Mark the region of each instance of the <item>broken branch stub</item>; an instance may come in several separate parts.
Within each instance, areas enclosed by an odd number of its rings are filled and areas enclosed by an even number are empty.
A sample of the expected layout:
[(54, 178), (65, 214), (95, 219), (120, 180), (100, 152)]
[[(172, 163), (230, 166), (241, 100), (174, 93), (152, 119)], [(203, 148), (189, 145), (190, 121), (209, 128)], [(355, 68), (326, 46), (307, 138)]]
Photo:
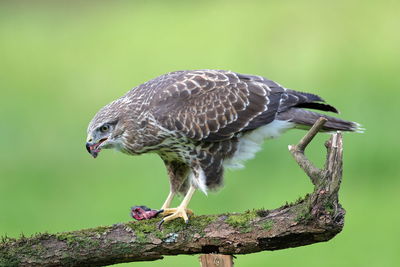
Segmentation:
[(312, 216), (321, 216), (320, 220), (324, 218), (324, 212), (329, 211), (332, 216), (327, 216), (332, 218), (343, 228), (345, 211), (338, 202), (338, 193), (342, 177), (343, 151), (343, 141), (342, 134), (339, 132), (332, 134), (330, 139), (325, 144), (327, 151), (326, 161), (324, 165), (324, 169), (320, 169), (314, 166), (312, 162), (304, 155), (307, 146), (323, 126), (327, 120), (321, 116), (316, 122), (310, 130), (300, 141), (297, 145), (289, 146), (289, 150), (299, 165), (305, 172), (307, 174), (314, 185), (314, 190), (309, 199), (309, 204)]

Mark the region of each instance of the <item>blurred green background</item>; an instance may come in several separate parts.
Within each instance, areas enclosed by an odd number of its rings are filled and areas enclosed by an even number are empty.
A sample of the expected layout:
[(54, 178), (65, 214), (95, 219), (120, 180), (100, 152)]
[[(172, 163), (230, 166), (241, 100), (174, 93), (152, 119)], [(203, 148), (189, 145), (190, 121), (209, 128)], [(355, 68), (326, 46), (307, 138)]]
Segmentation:
[[(1, 1), (0, 9), (0, 234), (15, 237), (47, 231), (51, 232), (66, 231), (111, 224), (130, 220), (129, 209), (132, 205), (143, 204), (156, 208), (162, 204), (168, 192), (168, 181), (162, 161), (155, 155), (131, 157), (112, 151), (104, 151), (96, 161), (85, 151), (86, 126), (99, 108), (120, 96), (133, 87), (159, 75), (174, 70), (212, 68), (262, 75), (293, 89), (317, 93), (341, 110), (341, 117), (362, 123), (367, 130), (365, 134), (346, 134), (343, 184), (340, 192), (341, 202), (347, 211), (344, 230), (331, 241), (299, 248), (237, 256), (236, 266), (400, 266), (400, 212), (399, 124), (400, 76), (400, 1), (359, 1), (67, 1)], [(206, 214), (239, 211), (254, 208), (275, 208), (288, 201), (292, 201), (312, 190), (311, 183), (288, 154), (287, 145), (298, 141), (304, 132), (292, 131), (281, 138), (264, 144), (264, 150), (241, 171), (226, 173), (226, 187), (218, 193), (207, 196), (197, 192), (189, 206), (198, 214)], [(172, 256), (156, 262), (131, 263), (132, 266), (199, 266), (196, 256)], [(322, 145), (329, 136), (320, 135), (307, 154), (321, 165), (326, 154)]]

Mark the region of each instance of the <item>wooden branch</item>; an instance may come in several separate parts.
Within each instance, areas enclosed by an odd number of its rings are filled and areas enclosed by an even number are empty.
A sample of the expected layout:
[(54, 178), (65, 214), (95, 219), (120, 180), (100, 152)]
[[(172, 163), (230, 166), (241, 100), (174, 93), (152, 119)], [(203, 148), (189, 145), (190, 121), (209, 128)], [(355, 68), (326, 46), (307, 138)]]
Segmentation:
[(301, 246), (329, 240), (342, 230), (345, 211), (338, 202), (338, 194), (342, 173), (342, 136), (338, 133), (334, 134), (326, 144), (328, 150), (325, 168), (319, 171), (304, 155), (304, 149), (323, 124), (323, 120), (319, 120), (298, 145), (289, 147), (290, 151), (300, 166), (309, 176), (315, 187), (314, 192), (292, 204), (287, 204), (275, 210), (253, 210), (242, 213), (232, 213), (226, 214), (193, 216), (187, 225), (179, 219), (165, 224), (160, 232), (158, 228), (159, 218), (143, 221), (135, 221), (70, 232), (51, 234), (39, 234), (28, 238), (22, 237), (18, 239), (3, 238), (0, 242), (0, 266), (101, 266), (125, 262), (158, 260), (167, 255), (216, 253), (229, 255), (254, 253), (265, 250), (275, 250)]
[(289, 150), (299, 165), (305, 172), (310, 178), (313, 184), (317, 185), (319, 179), (323, 176), (322, 171), (313, 165), (304, 154), (304, 150), (327, 121), (327, 119), (321, 116), (315, 123), (309, 131), (300, 141), (297, 145), (289, 145)]
[(204, 254), (200, 256), (200, 259), (201, 267), (232, 267), (234, 266), (233, 262), (232, 255), (214, 254)]

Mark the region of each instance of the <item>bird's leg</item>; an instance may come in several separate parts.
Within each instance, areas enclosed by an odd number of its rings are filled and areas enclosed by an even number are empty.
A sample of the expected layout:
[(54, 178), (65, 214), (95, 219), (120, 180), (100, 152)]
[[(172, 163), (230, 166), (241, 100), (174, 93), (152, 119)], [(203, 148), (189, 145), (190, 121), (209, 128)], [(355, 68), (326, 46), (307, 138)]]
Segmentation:
[(164, 223), (164, 222), (172, 220), (180, 217), (183, 218), (186, 223), (188, 222), (188, 214), (190, 215), (194, 213), (191, 210), (187, 209), (187, 207), (196, 189), (193, 185), (191, 185), (183, 200), (180, 205), (176, 208), (169, 208), (165, 209), (162, 213), (162, 215), (170, 215), (168, 216), (164, 217), (160, 224)]
[(175, 193), (171, 190), (169, 193), (168, 197), (167, 198), (161, 208), (161, 210), (164, 210), (169, 208), (173, 199), (175, 195)]

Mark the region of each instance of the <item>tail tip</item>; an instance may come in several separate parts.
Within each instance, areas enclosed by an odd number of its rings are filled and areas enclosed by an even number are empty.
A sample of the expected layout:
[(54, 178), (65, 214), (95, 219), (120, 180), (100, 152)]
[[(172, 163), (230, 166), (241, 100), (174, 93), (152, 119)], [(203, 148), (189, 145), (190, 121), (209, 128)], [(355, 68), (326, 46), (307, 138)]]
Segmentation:
[(352, 125), (350, 129), (350, 131), (358, 133), (364, 133), (366, 130), (362, 125), (356, 122), (353, 122), (351, 123)]

